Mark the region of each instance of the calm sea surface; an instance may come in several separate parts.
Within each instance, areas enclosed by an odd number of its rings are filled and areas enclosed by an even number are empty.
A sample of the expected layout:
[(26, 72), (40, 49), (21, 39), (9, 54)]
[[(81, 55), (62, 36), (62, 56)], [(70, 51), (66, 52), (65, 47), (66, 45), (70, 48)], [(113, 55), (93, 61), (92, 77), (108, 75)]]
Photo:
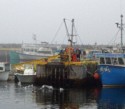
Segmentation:
[(23, 85), (17, 84), (13, 82), (0, 82), (0, 109), (125, 109), (125, 88), (113, 88), (93, 89), (65, 89), (62, 91), (58, 90), (60, 89), (48, 90), (43, 90), (39, 87), (38, 87), (31, 85)]

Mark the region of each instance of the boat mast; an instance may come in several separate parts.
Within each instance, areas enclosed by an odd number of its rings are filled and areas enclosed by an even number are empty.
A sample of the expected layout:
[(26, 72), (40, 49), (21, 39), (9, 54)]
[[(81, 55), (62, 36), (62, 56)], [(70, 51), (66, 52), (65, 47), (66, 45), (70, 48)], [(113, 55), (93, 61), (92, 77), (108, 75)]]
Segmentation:
[(65, 19), (64, 18), (64, 22), (67, 34), (68, 38), (68, 40), (70, 43), (70, 47), (72, 47), (73, 39), (74, 33), (73, 35), (74, 28), (73, 30), (74, 26), (74, 19), (71, 20), (72, 24), (71, 36), (70, 34), (69, 34), (67, 26)]
[(73, 33), (74, 23), (74, 19), (72, 19), (72, 25), (71, 38), (71, 44), (70, 44), (72, 47), (73, 39), (73, 35), (74, 37)]
[(65, 19), (64, 18), (64, 22), (67, 34), (69, 43), (68, 51), (69, 59), (69, 63), (71, 60), (71, 51), (73, 44), (74, 31), (73, 33), (74, 30), (74, 19), (71, 20), (72, 25), (70, 26), (72, 26), (71, 29), (71, 34), (69, 34), (69, 33)]
[(123, 15), (121, 15), (121, 29), (120, 27), (121, 31), (121, 48), (123, 45)]
[(121, 13), (121, 23), (119, 24), (120, 23), (116, 23), (117, 27), (120, 29), (121, 33), (121, 49), (123, 46), (123, 25), (124, 27), (123, 20), (123, 15)]

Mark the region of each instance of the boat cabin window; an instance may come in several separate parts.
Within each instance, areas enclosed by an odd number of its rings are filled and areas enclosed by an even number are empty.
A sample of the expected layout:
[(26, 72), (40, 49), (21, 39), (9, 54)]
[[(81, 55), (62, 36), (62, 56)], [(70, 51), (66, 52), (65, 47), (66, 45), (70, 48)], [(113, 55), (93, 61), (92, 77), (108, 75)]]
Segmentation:
[(118, 62), (117, 58), (112, 58), (112, 63), (114, 64), (118, 64)]
[(0, 67), (0, 70), (3, 70), (3, 67)]
[(27, 49), (26, 47), (25, 51), (29, 51), (28, 47)]
[(111, 64), (124, 65), (125, 64), (123, 58), (120, 57), (116, 58), (107, 57), (103, 58), (105, 57), (100, 57), (100, 64)]
[(49, 54), (51, 54), (51, 51), (38, 51), (38, 53)]
[(29, 50), (32, 52), (34, 52), (34, 49)]
[(101, 57), (100, 60), (100, 64), (105, 64), (105, 62), (104, 58)]
[(106, 64), (111, 64), (111, 58), (108, 57), (104, 59), (106, 59)]
[(10, 64), (5, 64), (5, 67), (6, 71), (10, 71)]
[(124, 63), (123, 58), (118, 58), (119, 63), (120, 65), (124, 65)]

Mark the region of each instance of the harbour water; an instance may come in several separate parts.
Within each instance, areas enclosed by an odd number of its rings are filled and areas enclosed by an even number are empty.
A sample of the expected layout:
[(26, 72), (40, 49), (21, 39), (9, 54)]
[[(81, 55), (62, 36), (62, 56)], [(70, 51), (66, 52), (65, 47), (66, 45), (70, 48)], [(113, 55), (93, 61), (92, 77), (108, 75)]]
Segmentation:
[(44, 90), (39, 87), (32, 85), (22, 85), (12, 82), (0, 82), (0, 109), (124, 109), (125, 107), (125, 88), (106, 88), (100, 89), (96, 88), (92, 89), (83, 89), (85, 88), (79, 89), (68, 89), (60, 90), (55, 88), (52, 90)]

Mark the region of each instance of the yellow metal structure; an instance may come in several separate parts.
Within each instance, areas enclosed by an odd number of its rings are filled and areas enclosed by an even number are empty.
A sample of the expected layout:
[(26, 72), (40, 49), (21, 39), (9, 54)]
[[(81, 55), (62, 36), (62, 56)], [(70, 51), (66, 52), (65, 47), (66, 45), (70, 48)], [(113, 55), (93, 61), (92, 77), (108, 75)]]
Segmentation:
[(76, 66), (82, 65), (93, 64), (97, 64), (97, 62), (96, 61), (86, 60), (81, 61), (77, 62), (67, 61), (69, 60), (65, 61), (60, 61), (61, 59), (60, 60), (61, 56), (62, 55), (53, 55), (55, 56), (51, 56), (47, 58), (43, 58), (36, 60), (29, 61), (16, 64), (13, 64), (12, 67), (13, 69), (18, 70), (24, 70), (24, 65), (26, 64), (30, 64), (34, 65), (35, 68), (37, 64), (38, 65), (39, 64), (40, 65), (44, 65), (50, 62), (62, 62), (65, 66), (74, 65), (78, 65)]
[(40, 65), (44, 65), (48, 63), (49, 62), (51, 62), (56, 59), (60, 57), (60, 55), (53, 55), (55, 56), (51, 56), (47, 58), (42, 58), (37, 60), (33, 60), (29, 61), (16, 64), (14, 64), (13, 63), (12, 68), (18, 70), (23, 70), (24, 69), (24, 65), (27, 64), (31, 64), (35, 66), (39, 64)]

